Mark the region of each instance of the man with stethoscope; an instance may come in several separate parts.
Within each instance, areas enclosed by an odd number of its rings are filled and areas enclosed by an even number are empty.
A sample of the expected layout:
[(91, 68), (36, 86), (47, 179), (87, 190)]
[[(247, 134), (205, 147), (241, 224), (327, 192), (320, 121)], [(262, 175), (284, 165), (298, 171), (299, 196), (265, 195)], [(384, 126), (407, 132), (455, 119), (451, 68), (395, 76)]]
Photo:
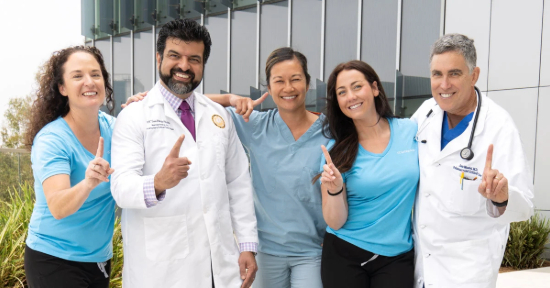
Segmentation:
[(412, 117), (419, 125), (417, 134), (420, 170), (420, 182), (414, 212), (414, 232), (416, 255), (415, 276), (417, 288), (427, 287), (495, 287), (498, 273), (506, 245), (510, 222), (527, 220), (533, 213), (533, 195), (532, 176), (528, 171), (518, 131), (511, 117), (506, 111), (484, 95), (475, 86), (481, 69), (476, 66), (476, 52), (472, 40), (463, 35), (451, 34), (443, 36), (432, 45), (430, 63), (432, 99), (425, 101)]

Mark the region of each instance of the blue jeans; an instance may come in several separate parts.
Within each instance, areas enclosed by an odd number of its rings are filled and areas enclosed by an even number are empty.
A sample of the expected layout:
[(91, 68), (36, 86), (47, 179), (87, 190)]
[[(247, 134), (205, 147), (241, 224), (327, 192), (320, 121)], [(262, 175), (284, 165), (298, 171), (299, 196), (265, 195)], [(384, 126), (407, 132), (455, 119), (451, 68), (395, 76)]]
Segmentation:
[(254, 288), (271, 288), (275, 287), (280, 288), (322, 288), (321, 275), (321, 256), (310, 257), (294, 256), (275, 256), (259, 252), (256, 257), (258, 268), (255, 281), (252, 286)]

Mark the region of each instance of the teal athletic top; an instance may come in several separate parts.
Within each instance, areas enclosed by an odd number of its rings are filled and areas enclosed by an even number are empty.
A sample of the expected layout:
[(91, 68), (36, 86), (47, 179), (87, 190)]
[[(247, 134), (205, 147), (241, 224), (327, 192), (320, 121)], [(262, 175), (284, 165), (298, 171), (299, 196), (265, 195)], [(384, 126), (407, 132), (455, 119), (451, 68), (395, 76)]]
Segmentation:
[[(71, 187), (85, 179), (85, 172), (90, 161), (94, 159), (95, 155), (86, 150), (75, 136), (67, 123), (63, 118), (59, 117), (41, 129), (34, 140), (31, 152), (32, 167), (35, 181), (34, 185), (36, 200), (28, 229), (27, 246), (32, 249), (53, 256), (67, 260), (81, 262), (103, 262), (112, 258), (112, 243), (115, 215), (115, 202), (111, 195), (110, 188), (110, 183), (103, 182), (94, 189), (78, 211), (60, 220), (56, 220), (52, 215), (48, 207), (42, 185), (43, 181), (54, 175), (65, 174), (70, 176)], [(104, 139), (104, 153), (103, 158), (110, 163), (111, 159), (111, 139), (115, 118), (100, 111), (98, 117), (101, 135)]]
[(312, 184), (312, 178), (319, 173), (319, 164), (322, 154), (321, 145), (326, 145), (329, 140), (322, 135), (322, 123), (325, 117), (321, 115), (296, 142), (290, 130), (279, 114), (277, 109), (264, 112), (255, 111), (251, 114), (249, 122), (245, 122), (241, 115), (235, 113), (235, 108), (227, 108), (233, 118), (238, 135), (250, 158), (252, 179), (255, 192), (254, 198), (259, 240), (259, 252), (277, 256), (321, 256), (322, 246), (326, 225), (322, 213), (322, 203), (319, 183)]
[[(389, 121), (391, 133), (390, 140), (385, 150), (379, 154), (371, 153), (359, 145), (358, 155), (351, 169), (342, 175), (346, 186), (348, 206), (348, 215), (346, 223), (338, 231), (327, 227), (327, 231), (348, 242), (363, 249), (382, 256), (393, 257), (409, 251), (414, 247), (411, 232), (411, 222), (412, 210), (419, 179), (418, 149), (416, 140), (417, 124), (408, 119), (391, 118)], [(336, 141), (330, 140), (328, 149), (332, 148)], [(326, 163), (323, 155), (321, 166)]]

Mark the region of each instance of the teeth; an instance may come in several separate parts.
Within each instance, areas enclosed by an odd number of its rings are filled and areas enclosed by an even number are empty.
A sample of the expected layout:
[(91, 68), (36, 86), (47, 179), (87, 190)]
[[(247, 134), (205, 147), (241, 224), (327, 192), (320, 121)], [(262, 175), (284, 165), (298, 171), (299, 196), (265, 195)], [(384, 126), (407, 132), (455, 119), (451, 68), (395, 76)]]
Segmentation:
[(442, 98), (447, 98), (452, 96), (452, 93), (445, 94), (441, 93), (440, 94)]
[(296, 98), (298, 96), (289, 96), (285, 97), (282, 97), (283, 99), (288, 100)]
[(358, 104), (353, 105), (348, 108), (350, 109), (354, 109), (359, 107), (363, 104), (362, 103), (358, 103)]
[(92, 96), (97, 94), (97, 92), (87, 92), (82, 95), (86, 96)]
[(181, 78), (186, 78), (184, 79), (190, 78), (189, 75), (178, 73), (176, 73), (176, 77), (177, 76)]

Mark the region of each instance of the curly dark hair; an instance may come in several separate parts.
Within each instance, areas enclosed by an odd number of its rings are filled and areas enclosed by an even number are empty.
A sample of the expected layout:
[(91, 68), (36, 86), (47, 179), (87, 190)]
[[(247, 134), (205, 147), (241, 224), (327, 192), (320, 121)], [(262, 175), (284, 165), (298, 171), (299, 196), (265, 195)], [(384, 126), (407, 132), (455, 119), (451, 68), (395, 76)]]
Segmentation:
[(333, 163), (341, 173), (349, 171), (356, 159), (359, 147), (359, 142), (357, 130), (352, 119), (346, 116), (341, 110), (338, 103), (336, 91), (337, 78), (340, 73), (345, 70), (356, 70), (362, 73), (371, 86), (376, 82), (380, 94), (374, 100), (376, 112), (382, 118), (387, 119), (395, 117), (391, 109), (385, 92), (382, 85), (379, 77), (373, 68), (365, 62), (357, 60), (339, 64), (332, 72), (329, 77), (327, 85), (327, 96), (326, 117), (323, 126), (323, 133), (328, 138), (334, 138), (335, 144), (329, 153), (333, 161)]
[(70, 110), (68, 103), (68, 97), (62, 96), (59, 90), (59, 85), (63, 85), (64, 64), (66, 63), (70, 55), (76, 52), (85, 52), (91, 54), (99, 64), (105, 85), (106, 100), (107, 106), (112, 115), (114, 106), (113, 99), (113, 90), (109, 80), (109, 74), (106, 69), (101, 52), (96, 47), (80, 46), (74, 46), (54, 52), (51, 57), (44, 65), (40, 73), (39, 86), (36, 99), (33, 103), (30, 110), (30, 118), (25, 135), (25, 146), (30, 149), (37, 134), (42, 128), (59, 117), (64, 117)]
[(166, 40), (169, 38), (175, 38), (180, 39), (186, 42), (192, 41), (203, 42), (204, 46), (203, 61), (203, 65), (205, 65), (209, 57), (212, 43), (208, 30), (203, 26), (193, 20), (187, 19), (178, 19), (169, 22), (163, 25), (159, 32), (156, 48), (162, 60), (164, 51), (166, 46)]

